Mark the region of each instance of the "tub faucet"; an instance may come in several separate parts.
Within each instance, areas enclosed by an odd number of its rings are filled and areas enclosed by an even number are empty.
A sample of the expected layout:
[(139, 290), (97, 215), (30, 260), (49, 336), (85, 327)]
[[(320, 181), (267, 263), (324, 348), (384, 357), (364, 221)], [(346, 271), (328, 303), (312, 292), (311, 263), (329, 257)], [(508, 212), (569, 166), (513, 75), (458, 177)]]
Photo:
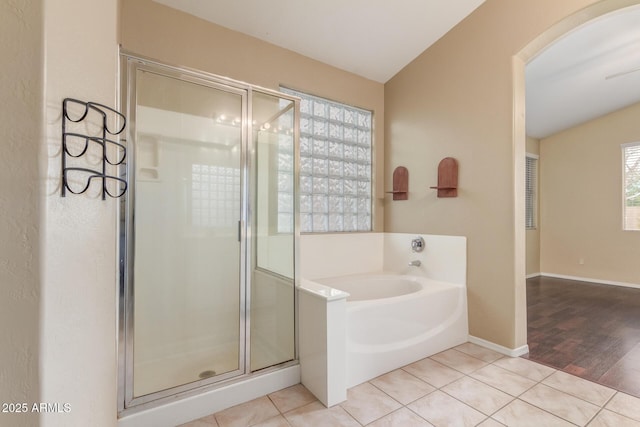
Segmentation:
[(412, 266), (418, 267), (421, 266), (421, 261), (419, 260), (415, 260), (413, 261), (412, 261), (407, 265)]

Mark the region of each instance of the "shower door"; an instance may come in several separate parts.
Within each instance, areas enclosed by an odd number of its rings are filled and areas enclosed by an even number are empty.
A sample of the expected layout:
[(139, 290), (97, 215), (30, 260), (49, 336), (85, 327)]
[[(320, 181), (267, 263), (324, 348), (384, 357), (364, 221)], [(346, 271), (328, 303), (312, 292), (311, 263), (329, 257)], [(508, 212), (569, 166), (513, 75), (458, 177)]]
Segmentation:
[(245, 374), (244, 284), (246, 195), (244, 170), (246, 143), (247, 91), (154, 67), (138, 64), (130, 73), (130, 93), (133, 98), (129, 111), (134, 132), (133, 151), (129, 167), (129, 224), (132, 241), (128, 246), (131, 315), (128, 321), (127, 371), (132, 383), (126, 391), (126, 402), (142, 403), (170, 394)]
[(127, 164), (122, 176), (130, 185), (121, 205), (120, 219), (119, 382), (118, 403), (120, 411), (152, 406), (201, 391), (203, 386), (212, 389), (296, 363), (295, 312), (296, 251), (298, 231), (295, 207), (299, 101), (295, 97), (195, 71), (179, 69), (122, 54), (123, 107), (129, 120), (127, 131)]

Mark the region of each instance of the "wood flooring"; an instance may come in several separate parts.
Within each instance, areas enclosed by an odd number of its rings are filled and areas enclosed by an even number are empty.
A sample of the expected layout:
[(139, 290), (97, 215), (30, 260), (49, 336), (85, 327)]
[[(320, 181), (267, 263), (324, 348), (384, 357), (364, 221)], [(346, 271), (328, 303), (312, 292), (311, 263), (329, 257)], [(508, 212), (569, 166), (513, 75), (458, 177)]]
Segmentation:
[(640, 289), (595, 284), (577, 281), (544, 277), (527, 279), (528, 336), (529, 354), (524, 357), (635, 396), (640, 398)]

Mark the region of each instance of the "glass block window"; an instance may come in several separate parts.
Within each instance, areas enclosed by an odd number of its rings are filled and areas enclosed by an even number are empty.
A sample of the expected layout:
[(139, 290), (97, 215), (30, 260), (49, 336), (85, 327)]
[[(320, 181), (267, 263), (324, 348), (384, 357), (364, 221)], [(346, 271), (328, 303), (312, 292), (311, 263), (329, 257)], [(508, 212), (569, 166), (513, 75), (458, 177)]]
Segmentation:
[(193, 226), (202, 227), (236, 227), (240, 203), (240, 169), (238, 168), (209, 165), (192, 164), (191, 195), (191, 214)]
[[(278, 195), (277, 206), (278, 211), (277, 216), (277, 229), (278, 233), (294, 233), (294, 150), (292, 125), (293, 121), (293, 114), (285, 114), (278, 119), (279, 124), (278, 129), (282, 129), (278, 131), (277, 176), (277, 191)], [(290, 101), (281, 100), (281, 107), (285, 108)]]
[(372, 227), (372, 112), (292, 90), (283, 88), (283, 92), (301, 97), (300, 126), (300, 219), (302, 232), (339, 232), (370, 231)]

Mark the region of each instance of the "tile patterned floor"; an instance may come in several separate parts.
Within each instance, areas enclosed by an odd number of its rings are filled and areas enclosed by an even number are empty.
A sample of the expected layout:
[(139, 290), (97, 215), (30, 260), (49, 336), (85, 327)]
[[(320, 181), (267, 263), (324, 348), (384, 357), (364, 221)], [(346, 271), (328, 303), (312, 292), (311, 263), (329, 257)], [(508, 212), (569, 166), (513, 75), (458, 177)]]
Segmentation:
[(611, 286), (547, 277), (535, 277), (527, 280), (528, 330), (529, 353), (527, 358), (640, 398), (640, 289)]
[(500, 354), (469, 342), (386, 374), (348, 390), (347, 402), (326, 409), (302, 384), (288, 388), (183, 425), (182, 427), (307, 427), (369, 426), (373, 427), (452, 426), (536, 426), (640, 427), (640, 399), (525, 359), (504, 357)]

